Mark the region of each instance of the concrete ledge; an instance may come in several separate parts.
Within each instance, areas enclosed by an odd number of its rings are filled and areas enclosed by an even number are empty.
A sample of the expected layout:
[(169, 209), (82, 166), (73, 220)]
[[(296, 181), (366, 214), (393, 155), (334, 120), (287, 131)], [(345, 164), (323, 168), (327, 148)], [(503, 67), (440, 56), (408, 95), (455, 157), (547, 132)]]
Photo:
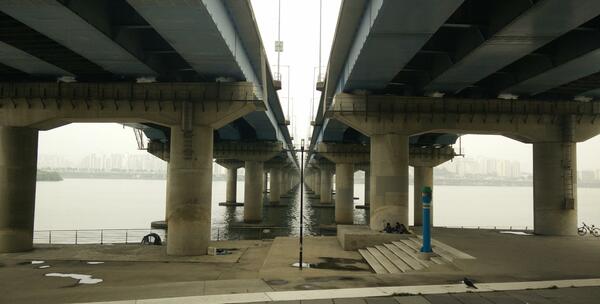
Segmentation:
[(390, 243), (394, 241), (398, 241), (415, 236), (412, 234), (406, 234), (384, 233), (371, 230), (367, 225), (337, 225), (337, 238), (342, 248), (347, 251), (352, 251), (386, 243)]
[(219, 206), (236, 207), (240, 207), (244, 206), (244, 203), (242, 202), (221, 202), (220, 201)]

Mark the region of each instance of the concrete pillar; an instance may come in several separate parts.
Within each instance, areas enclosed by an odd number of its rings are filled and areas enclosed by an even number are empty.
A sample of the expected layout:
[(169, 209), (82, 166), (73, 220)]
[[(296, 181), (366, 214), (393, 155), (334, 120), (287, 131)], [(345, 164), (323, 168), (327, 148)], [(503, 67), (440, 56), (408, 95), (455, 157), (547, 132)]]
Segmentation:
[(0, 127), (0, 253), (29, 251), (33, 248), (33, 236), (36, 183), (37, 165), (38, 131), (29, 128)]
[(315, 187), (314, 189), (315, 195), (319, 196), (321, 193), (321, 173), (320, 169), (316, 168), (315, 171), (315, 182), (314, 180)]
[(370, 226), (372, 230), (382, 230), (385, 224), (389, 222), (393, 226), (398, 222), (408, 227), (408, 171), (409, 151), (408, 136), (396, 134), (371, 135), (371, 151), (370, 155), (371, 183), (372, 190), (370, 194)]
[(260, 222), (262, 219), (262, 194), (264, 178), (264, 163), (260, 161), (245, 161), (245, 179), (244, 202), (244, 222)]
[(320, 174), (321, 177), (320, 180), (320, 201), (321, 203), (325, 203), (327, 204), (332, 203), (332, 174), (330, 169), (328, 168), (323, 168), (322, 166)]
[(193, 126), (191, 131), (182, 131), (180, 126), (173, 126), (171, 130), (170, 168), (169, 175), (170, 180), (169, 187), (169, 202), (167, 254), (172, 255), (206, 255), (210, 239), (211, 225), (212, 172), (213, 157), (213, 128), (205, 126)]
[(237, 168), (235, 167), (230, 167), (232, 168), (227, 168), (227, 174), (226, 195), (226, 202), (229, 203), (235, 203), (237, 198)]
[(369, 205), (370, 203), (370, 169), (368, 169), (363, 172), (365, 172), (364, 183), (364, 203), (365, 205)]
[[(264, 174), (263, 181), (263, 193), (267, 193), (268, 192), (268, 188), (269, 176), (268, 172), (265, 171), (263, 174)], [(263, 169), (264, 171), (264, 168)]]
[[(421, 166), (415, 166), (414, 169), (414, 226), (423, 226), (423, 215), (422, 194), (422, 190), (424, 186), (429, 186), (433, 191), (433, 167)], [(432, 227), (433, 225), (433, 202), (430, 207), (431, 221), (430, 221)]]
[(568, 235), (577, 235), (577, 198), (576, 143), (533, 143), (533, 168), (534, 174), (533, 178), (534, 194), (534, 233), (542, 235), (553, 235), (557, 236)]
[(271, 171), (270, 186), (270, 190), (269, 201), (272, 203), (279, 203), (281, 199), (282, 173), (280, 168), (273, 168)]
[(165, 213), (165, 223), (168, 223), (168, 217), (170, 212), (171, 206), (170, 207), (171, 202), (170, 195), (170, 189), (171, 177), (169, 171), (170, 173), (170, 162), (167, 162), (166, 184), (166, 194)]
[(335, 211), (335, 222), (338, 224), (353, 224), (354, 197), (353, 192), (353, 180), (354, 166), (350, 163), (336, 163), (336, 188)]

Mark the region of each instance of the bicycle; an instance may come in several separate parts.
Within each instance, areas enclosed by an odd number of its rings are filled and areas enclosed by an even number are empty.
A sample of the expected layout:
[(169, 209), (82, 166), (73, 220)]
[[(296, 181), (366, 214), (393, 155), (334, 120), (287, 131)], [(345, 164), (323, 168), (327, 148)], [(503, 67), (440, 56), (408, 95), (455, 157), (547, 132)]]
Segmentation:
[(587, 234), (588, 232), (594, 236), (596, 237), (600, 237), (600, 228), (599, 228), (594, 225), (589, 226), (583, 222), (583, 226), (578, 228), (578, 235), (583, 236)]

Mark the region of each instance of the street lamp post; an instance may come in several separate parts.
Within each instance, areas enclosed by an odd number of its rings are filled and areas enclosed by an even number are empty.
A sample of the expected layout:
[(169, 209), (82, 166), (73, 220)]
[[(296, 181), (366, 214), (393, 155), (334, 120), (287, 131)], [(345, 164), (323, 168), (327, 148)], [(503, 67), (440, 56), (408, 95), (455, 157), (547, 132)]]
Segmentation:
[(299, 250), (299, 269), (302, 270), (303, 266), (303, 189), (304, 173), (303, 175), (304, 168), (304, 164), (303, 166), (304, 160), (304, 139), (301, 139), (301, 145), (300, 149), (301, 153), (300, 178), (300, 227)]

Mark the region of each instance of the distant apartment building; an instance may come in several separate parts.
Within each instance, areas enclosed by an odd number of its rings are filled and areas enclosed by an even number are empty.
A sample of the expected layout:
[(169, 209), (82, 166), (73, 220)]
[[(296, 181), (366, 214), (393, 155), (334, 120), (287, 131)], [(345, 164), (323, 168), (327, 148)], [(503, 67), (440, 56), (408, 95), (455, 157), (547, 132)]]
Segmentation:
[(466, 158), (455, 158), (453, 161), (445, 163), (440, 167), (443, 168), (459, 177), (480, 176), (485, 176), (505, 178), (518, 178), (522, 176), (521, 168), (521, 164), (517, 161), (480, 158), (477, 159), (465, 157)]

